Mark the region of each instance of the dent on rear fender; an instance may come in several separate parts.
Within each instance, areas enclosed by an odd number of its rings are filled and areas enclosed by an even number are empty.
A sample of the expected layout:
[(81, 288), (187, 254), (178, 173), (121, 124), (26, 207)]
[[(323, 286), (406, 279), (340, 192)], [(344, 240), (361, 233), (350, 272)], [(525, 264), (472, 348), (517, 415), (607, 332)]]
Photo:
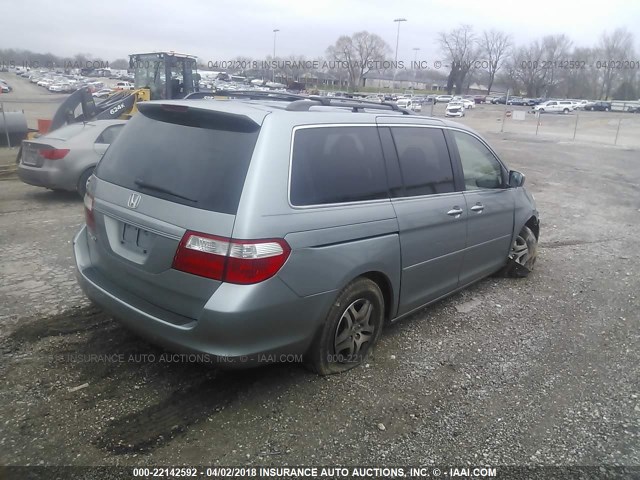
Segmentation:
[(342, 289), (355, 278), (367, 272), (379, 272), (387, 277), (394, 292), (399, 291), (401, 269), (400, 246), (398, 234), (391, 234), (383, 236), (318, 247), (305, 247), (294, 250), (278, 276), (299, 296), (308, 296)]

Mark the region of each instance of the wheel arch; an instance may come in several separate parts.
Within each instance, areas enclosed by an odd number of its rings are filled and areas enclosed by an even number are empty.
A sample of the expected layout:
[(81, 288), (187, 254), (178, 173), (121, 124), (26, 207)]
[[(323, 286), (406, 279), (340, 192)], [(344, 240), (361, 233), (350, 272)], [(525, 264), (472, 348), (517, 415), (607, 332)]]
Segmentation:
[(536, 240), (539, 240), (539, 234), (540, 228), (539, 224), (539, 220), (535, 215), (530, 217), (524, 225), (531, 229), (534, 234), (536, 238)]
[[(75, 191), (79, 193), (81, 192), (83, 186), (81, 184), (84, 176), (89, 172), (93, 173), (93, 170), (94, 172), (97, 165), (98, 164), (94, 164), (86, 166), (80, 170), (80, 173), (77, 178), (75, 187)], [(89, 179), (91, 175), (90, 175), (86, 177), (86, 179), (85, 184), (88, 179)]]
[(385, 321), (390, 321), (395, 308), (395, 300), (393, 288), (391, 281), (385, 273), (378, 271), (368, 271), (351, 280), (350, 284), (358, 278), (368, 278), (378, 285), (382, 293), (385, 304), (384, 307), (384, 317)]

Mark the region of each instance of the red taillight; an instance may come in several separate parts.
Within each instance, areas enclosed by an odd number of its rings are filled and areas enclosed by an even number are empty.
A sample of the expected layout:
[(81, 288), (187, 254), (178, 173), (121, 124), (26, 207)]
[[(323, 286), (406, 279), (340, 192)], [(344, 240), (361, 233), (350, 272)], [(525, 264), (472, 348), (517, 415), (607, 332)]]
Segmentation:
[(70, 149), (59, 149), (52, 148), (48, 149), (39, 149), (38, 154), (44, 158), (50, 160), (58, 160), (63, 158), (69, 153)]
[(87, 192), (84, 197), (85, 222), (90, 232), (95, 232), (95, 220), (93, 208), (94, 204), (94, 197)]
[(173, 263), (173, 268), (189, 273), (226, 282), (240, 284), (252, 284), (261, 282), (275, 275), (285, 263), (291, 251), (289, 246), (283, 239), (249, 240), (237, 240), (188, 231), (183, 237), (178, 247)]

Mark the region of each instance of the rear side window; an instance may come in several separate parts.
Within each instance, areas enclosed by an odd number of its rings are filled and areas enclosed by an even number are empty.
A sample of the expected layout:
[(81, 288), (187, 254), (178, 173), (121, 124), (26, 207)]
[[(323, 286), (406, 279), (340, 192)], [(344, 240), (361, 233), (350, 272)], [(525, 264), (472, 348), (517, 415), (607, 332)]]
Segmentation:
[(395, 127), (391, 129), (398, 154), (405, 192), (405, 196), (418, 196), (453, 192), (455, 188), (451, 162), (443, 131), (439, 129), (412, 127)]
[(376, 127), (363, 127), (329, 127), (307, 128), (296, 131), (294, 139), (291, 172), (290, 200), (293, 205), (301, 206), (371, 200), (389, 198), (384, 162), (380, 141)]
[[(111, 145), (98, 166), (96, 174), (100, 179), (153, 196), (196, 208), (231, 214), (236, 214), (245, 178), (258, 135), (257, 125), (254, 129), (240, 128), (234, 130), (231, 120), (218, 129), (219, 122), (200, 118), (201, 114), (177, 114), (167, 121), (156, 120), (139, 113), (132, 118)], [(198, 125), (207, 125), (203, 129)]]
[(100, 134), (96, 140), (96, 143), (106, 144), (110, 144), (113, 142), (124, 126), (124, 123), (119, 125), (114, 125), (107, 128)]

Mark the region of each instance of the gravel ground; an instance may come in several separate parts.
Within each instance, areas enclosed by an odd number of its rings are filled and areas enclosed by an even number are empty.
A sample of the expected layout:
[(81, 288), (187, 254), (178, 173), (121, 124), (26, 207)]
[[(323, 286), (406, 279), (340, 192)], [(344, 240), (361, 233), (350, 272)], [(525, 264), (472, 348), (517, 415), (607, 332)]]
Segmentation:
[(486, 135), (510, 166), (527, 174), (527, 187), (536, 197), (542, 218), (540, 256), (534, 274), (523, 280), (488, 278), (387, 328), (368, 365), (338, 376), (320, 378), (291, 363), (238, 372), (218, 372), (208, 365), (174, 362), (165, 352), (139, 339), (106, 315), (87, 304), (75, 283), (70, 240), (83, 221), (81, 199), (20, 184), (17, 180), (0, 181), (0, 345), (2, 353), (0, 399), (0, 465), (334, 465), (469, 465), (639, 465), (640, 389), (638, 238), (640, 231), (640, 170), (638, 151), (579, 144), (562, 144), (510, 134)]

